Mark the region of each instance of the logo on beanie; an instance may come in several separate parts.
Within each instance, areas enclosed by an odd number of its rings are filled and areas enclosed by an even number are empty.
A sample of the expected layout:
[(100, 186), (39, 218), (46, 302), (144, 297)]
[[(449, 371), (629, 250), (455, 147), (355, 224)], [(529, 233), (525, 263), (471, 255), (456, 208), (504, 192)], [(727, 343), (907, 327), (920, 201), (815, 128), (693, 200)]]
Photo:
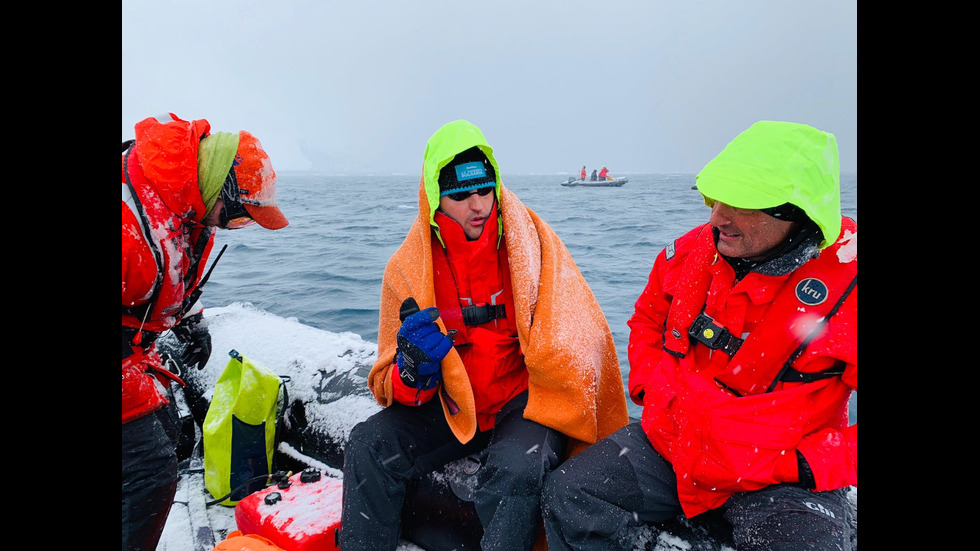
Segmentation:
[(797, 298), (805, 305), (814, 306), (821, 304), (826, 300), (828, 293), (828, 288), (823, 282), (815, 278), (806, 278), (798, 283), (795, 290)]
[(486, 171), (482, 162), (468, 162), (455, 166), (456, 178), (458, 182), (461, 182), (477, 178), (485, 178), (487, 175)]

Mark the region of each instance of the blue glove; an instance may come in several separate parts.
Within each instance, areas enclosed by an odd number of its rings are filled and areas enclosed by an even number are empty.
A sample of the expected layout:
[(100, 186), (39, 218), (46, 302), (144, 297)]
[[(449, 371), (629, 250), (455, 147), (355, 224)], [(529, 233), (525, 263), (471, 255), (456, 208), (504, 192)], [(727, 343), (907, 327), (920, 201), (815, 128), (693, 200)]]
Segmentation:
[(196, 364), (198, 370), (202, 369), (208, 361), (212, 350), (212, 342), (207, 323), (202, 313), (197, 313), (181, 320), (179, 324), (172, 328), (173, 335), (186, 346), (181, 356), (182, 365), (188, 367)]
[(430, 307), (405, 317), (397, 336), (397, 362), (401, 379), (406, 386), (423, 390), (434, 388), (441, 380), (441, 361), (447, 355), (453, 344), (450, 338), (441, 332), (434, 321), (440, 317), (437, 307)]

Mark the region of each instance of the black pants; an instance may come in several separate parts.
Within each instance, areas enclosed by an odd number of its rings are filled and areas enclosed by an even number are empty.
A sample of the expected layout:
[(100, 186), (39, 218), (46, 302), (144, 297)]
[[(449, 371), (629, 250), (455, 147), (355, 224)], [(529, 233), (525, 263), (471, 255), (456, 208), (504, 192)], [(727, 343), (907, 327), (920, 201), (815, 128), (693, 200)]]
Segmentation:
[(122, 425), (122, 551), (155, 551), (167, 519), (177, 487), (177, 461), (173, 441), (169, 438), (156, 414), (151, 414)]
[[(550, 551), (631, 549), (630, 542), (621, 540), (622, 536), (643, 522), (665, 522), (683, 514), (677, 495), (675, 475), (670, 464), (654, 450), (638, 422), (634, 422), (568, 460), (548, 476), (542, 496), (542, 506), (548, 543)], [(739, 551), (822, 550), (850, 550), (849, 506), (844, 491), (814, 492), (793, 484), (779, 484), (757, 491), (734, 494), (722, 507), (724, 518), (732, 525), (734, 541)]]
[(557, 431), (523, 418), (528, 396), (526, 391), (508, 402), (497, 416), (494, 430), (478, 432), (468, 444), (460, 444), (448, 427), (438, 398), (418, 407), (393, 404), (355, 426), (345, 449), (343, 503), (339, 547), (345, 551), (376, 551), (395, 550), (401, 533), (401, 513), (408, 483), (453, 461), (481, 451), (481, 467), (474, 496), (476, 510), (484, 529), (481, 546), (484, 551), (530, 549), (537, 537), (541, 521), (540, 493), (546, 474), (557, 465), (567, 443), (567, 437)]

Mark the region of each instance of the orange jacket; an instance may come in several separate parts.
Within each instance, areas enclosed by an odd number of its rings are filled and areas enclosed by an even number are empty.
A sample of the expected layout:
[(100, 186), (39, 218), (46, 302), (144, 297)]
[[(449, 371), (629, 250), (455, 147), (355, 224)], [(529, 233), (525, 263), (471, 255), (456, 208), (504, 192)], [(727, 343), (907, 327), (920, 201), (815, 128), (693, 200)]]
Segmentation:
[[(560, 431), (572, 438), (570, 450), (573, 454), (625, 425), (628, 419), (621, 372), (611, 331), (598, 303), (565, 246), (550, 227), (503, 185), (499, 185), (500, 208), (511, 277), (518, 338), (528, 372), (529, 398), (524, 417)], [(388, 406), (393, 402), (393, 378), (398, 378), (395, 360), (400, 305), (405, 298), (413, 296), (422, 309), (436, 305), (433, 271), (433, 243), (428, 201), (422, 180), (419, 187), (419, 213), (404, 241), (388, 261), (382, 284), (378, 344), (378, 358), (369, 375), (369, 386), (379, 405)], [(438, 391), (448, 423), (460, 442), (468, 442), (477, 430), (477, 415), (471, 381), (458, 351), (451, 350), (442, 363), (443, 381)], [(439, 318), (440, 329), (446, 330), (443, 320)]]
[[(200, 139), (209, 134), (210, 126), (207, 120), (184, 121), (171, 114), (166, 119), (148, 118), (135, 125), (136, 142), (122, 157), (122, 327), (134, 330), (136, 340), (149, 342), (153, 337), (140, 333), (146, 330), (155, 333), (166, 331), (178, 323), (180, 310), (203, 275), (207, 258), (213, 245), (213, 232), (199, 223), (204, 215), (204, 204), (198, 185), (198, 151)], [(122, 419), (124, 423), (147, 414), (168, 403), (161, 390), (147, 371), (163, 372), (154, 344), (143, 348), (133, 344), (133, 354), (122, 361)]]

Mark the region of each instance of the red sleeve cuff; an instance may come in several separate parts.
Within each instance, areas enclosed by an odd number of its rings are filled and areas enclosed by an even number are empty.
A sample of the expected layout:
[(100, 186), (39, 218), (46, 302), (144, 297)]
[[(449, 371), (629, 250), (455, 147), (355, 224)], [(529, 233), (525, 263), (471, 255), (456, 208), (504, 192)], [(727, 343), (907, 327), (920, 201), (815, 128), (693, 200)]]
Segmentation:
[(393, 394), (394, 400), (405, 405), (420, 405), (429, 401), (435, 394), (436, 388), (421, 391), (416, 388), (407, 386), (401, 379), (399, 369), (396, 362), (391, 371)]

